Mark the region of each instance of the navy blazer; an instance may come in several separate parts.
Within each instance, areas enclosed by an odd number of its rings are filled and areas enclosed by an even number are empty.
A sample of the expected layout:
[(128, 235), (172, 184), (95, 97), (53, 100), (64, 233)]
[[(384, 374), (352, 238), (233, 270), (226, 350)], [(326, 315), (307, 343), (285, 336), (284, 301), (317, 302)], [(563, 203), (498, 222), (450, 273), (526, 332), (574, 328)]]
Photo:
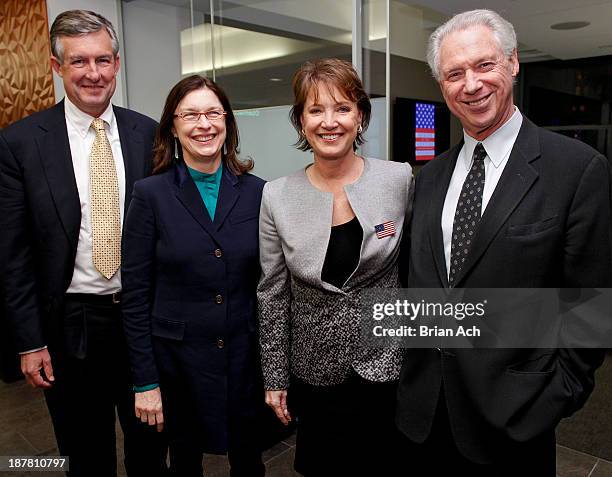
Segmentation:
[(236, 176), (224, 166), (214, 221), (210, 218), (195, 184), (182, 162), (159, 175), (136, 182), (124, 230), (122, 275), (124, 324), (131, 357), (134, 382), (137, 386), (160, 382), (168, 430), (190, 438), (199, 438), (207, 452), (224, 452), (227, 447), (228, 416), (254, 413), (255, 403), (262, 401), (262, 387), (257, 385), (258, 363), (256, 352), (256, 286), (260, 271), (258, 256), (258, 217), (264, 181), (250, 174)]
[[(19, 351), (35, 349), (64, 339), (59, 331), (62, 327), (56, 316), (72, 278), (81, 222), (81, 210), (66, 125), (63, 100), (52, 108), (34, 114), (9, 126), (0, 132), (0, 248), (0, 262), (4, 267), (4, 282), (7, 316), (15, 334), (15, 348)], [(136, 112), (113, 106), (118, 128), (124, 162), (126, 191), (130, 191), (134, 182), (150, 174), (151, 167), (151, 151), (157, 122)], [(129, 204), (129, 193), (125, 201), (125, 211)]]

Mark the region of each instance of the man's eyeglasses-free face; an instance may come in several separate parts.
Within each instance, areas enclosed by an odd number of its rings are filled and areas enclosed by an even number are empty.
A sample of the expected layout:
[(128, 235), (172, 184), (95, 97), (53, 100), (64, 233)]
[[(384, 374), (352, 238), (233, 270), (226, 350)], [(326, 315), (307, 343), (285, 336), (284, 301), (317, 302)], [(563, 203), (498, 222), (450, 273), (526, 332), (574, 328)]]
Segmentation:
[(198, 122), (203, 114), (208, 121), (215, 121), (219, 120), (225, 116), (228, 112), (221, 110), (211, 110), (204, 112), (199, 112), (191, 111), (174, 114), (173, 117), (177, 117), (186, 122)]

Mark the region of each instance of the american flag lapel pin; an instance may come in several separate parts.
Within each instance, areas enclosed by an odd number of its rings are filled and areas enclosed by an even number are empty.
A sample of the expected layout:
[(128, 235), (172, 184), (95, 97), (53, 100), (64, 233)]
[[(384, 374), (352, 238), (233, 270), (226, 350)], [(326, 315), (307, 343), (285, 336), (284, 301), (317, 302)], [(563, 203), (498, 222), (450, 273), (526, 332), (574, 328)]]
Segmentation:
[(381, 239), (385, 237), (395, 235), (396, 231), (395, 225), (394, 221), (386, 221), (380, 224), (375, 225), (374, 229), (376, 233), (377, 239)]

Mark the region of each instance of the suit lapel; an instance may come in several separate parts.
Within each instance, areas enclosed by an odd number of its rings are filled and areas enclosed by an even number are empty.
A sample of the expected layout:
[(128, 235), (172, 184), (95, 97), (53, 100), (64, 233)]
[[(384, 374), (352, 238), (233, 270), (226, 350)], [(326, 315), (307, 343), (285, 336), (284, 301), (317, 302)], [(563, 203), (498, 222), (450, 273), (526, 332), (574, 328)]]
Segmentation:
[(64, 112), (64, 102), (62, 101), (51, 109), (47, 119), (38, 126), (43, 132), (35, 138), (39, 155), (50, 191), (60, 220), (70, 243), (76, 252), (77, 247), (81, 220), (80, 201), (74, 171)]
[(228, 215), (236, 203), (239, 197), (238, 179), (225, 165), (223, 168), (219, 194), (214, 219), (214, 226), (217, 231), (221, 228)]
[(428, 214), (430, 221), (428, 228), (430, 233), (430, 241), (434, 257), (436, 267), (440, 280), (444, 287), (448, 287), (448, 280), (444, 248), (444, 242), (441, 223), (442, 213), (447, 192), (459, 153), (463, 145), (463, 141), (450, 150), (444, 160), (445, 166), (442, 172), (438, 178), (439, 182), (432, 197), (432, 201), (430, 205), (430, 213)]
[(529, 164), (539, 157), (541, 152), (539, 143), (537, 127), (523, 116), (523, 122), (518, 136), (516, 140), (506, 166), (483, 215), (465, 264), (456, 278), (457, 285), (477, 262), (493, 240), (499, 230), (509, 217), (538, 178), (538, 172)]
[(138, 128), (138, 123), (132, 122), (124, 109), (113, 106), (115, 117), (117, 121), (125, 172), (125, 190), (124, 217), (127, 217), (128, 208), (133, 188), (134, 181), (143, 177), (144, 171), (144, 144), (142, 135)]
[(194, 182), (191, 178), (184, 163), (180, 163), (176, 166), (175, 175), (176, 196), (179, 201), (187, 210), (194, 219), (212, 238), (217, 243), (219, 243), (215, 236), (215, 229), (205, 206), (198, 190)]

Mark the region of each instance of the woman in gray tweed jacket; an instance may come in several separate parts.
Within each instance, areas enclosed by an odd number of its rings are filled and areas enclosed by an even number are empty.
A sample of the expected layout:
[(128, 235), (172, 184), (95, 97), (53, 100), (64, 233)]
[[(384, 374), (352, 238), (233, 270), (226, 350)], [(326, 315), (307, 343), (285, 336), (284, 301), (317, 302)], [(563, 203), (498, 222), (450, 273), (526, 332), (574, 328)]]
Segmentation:
[(313, 151), (314, 163), (289, 176), (267, 183), (264, 189), (260, 215), (260, 255), (262, 274), (258, 289), (261, 351), (267, 402), (285, 425), (295, 415), (298, 421), (295, 469), (307, 476), (340, 475), (391, 475), (392, 450), (397, 438), (394, 422), (395, 390), (403, 356), (400, 349), (365, 348), (360, 339), (360, 292), (365, 288), (399, 287), (397, 258), (412, 176), (409, 164), (360, 157), (354, 153), (370, 120), (371, 104), (358, 76), (350, 63), (336, 59), (308, 61), (294, 74), (293, 85), (295, 100), (290, 116), (299, 136), (297, 147)]

